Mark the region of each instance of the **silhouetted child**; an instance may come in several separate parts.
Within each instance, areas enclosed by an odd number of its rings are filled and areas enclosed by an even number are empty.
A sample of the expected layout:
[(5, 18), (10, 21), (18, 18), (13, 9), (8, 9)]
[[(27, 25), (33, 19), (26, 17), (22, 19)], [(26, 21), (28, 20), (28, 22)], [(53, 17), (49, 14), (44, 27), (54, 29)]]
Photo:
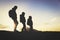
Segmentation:
[(26, 31), (26, 27), (25, 23), (26, 21), (25, 16), (25, 12), (21, 12), (23, 13), (20, 15), (20, 21), (23, 25), (22, 31)]
[(14, 22), (15, 27), (14, 30), (15, 31), (18, 24), (17, 17), (16, 11), (17, 7), (18, 6), (14, 6), (9, 12), (9, 17), (12, 18), (12, 19)]
[(30, 27), (31, 32), (33, 29), (33, 25), (32, 16), (29, 16), (29, 17), (27, 21), (27, 25), (31, 26)]

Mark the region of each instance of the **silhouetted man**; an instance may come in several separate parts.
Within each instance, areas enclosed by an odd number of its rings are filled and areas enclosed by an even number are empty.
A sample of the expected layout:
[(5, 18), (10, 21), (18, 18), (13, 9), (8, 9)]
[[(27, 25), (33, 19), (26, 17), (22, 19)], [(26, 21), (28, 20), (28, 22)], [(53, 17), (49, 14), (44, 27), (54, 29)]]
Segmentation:
[(22, 31), (26, 31), (26, 27), (25, 23), (26, 21), (25, 16), (25, 12), (21, 12), (23, 13), (20, 15), (20, 21), (23, 25)]
[(30, 27), (30, 31), (34, 30), (33, 29), (33, 25), (32, 16), (29, 16), (28, 20), (27, 21), (27, 25), (31, 26)]
[(16, 11), (17, 7), (18, 6), (14, 6), (9, 12), (9, 17), (12, 18), (13, 22), (14, 20), (14, 24), (15, 26), (14, 31), (16, 31), (16, 28), (18, 24), (17, 17)]

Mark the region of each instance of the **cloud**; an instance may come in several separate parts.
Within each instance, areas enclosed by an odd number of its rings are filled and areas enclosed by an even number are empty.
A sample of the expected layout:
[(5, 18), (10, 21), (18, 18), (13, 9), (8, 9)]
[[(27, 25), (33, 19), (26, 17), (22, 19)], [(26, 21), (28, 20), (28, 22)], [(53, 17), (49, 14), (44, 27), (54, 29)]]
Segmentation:
[(0, 24), (0, 29), (4, 29), (8, 27), (7, 26)]

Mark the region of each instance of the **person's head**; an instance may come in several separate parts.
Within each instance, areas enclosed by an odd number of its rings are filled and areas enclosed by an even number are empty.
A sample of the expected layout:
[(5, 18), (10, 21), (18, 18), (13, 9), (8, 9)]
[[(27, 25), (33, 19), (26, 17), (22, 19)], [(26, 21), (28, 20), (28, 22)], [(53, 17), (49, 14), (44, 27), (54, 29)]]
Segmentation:
[(17, 6), (15, 6), (11, 9), (16, 10), (17, 8)]
[(32, 19), (32, 16), (29, 16), (29, 19)]
[(25, 14), (25, 12), (22, 12), (23, 17)]

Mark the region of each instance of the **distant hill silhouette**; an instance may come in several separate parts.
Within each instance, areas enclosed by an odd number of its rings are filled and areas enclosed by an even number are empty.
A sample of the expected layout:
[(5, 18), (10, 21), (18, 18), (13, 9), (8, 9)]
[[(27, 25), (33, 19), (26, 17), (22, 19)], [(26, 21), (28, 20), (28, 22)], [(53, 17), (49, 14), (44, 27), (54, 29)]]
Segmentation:
[(60, 40), (60, 32), (50, 32), (52, 31), (48, 32), (44, 32), (35, 30), (31, 31), (27, 32), (29, 31), (20, 32), (16, 31), (17, 32), (12, 32), (4, 31), (0, 31), (0, 39), (3, 40)]

